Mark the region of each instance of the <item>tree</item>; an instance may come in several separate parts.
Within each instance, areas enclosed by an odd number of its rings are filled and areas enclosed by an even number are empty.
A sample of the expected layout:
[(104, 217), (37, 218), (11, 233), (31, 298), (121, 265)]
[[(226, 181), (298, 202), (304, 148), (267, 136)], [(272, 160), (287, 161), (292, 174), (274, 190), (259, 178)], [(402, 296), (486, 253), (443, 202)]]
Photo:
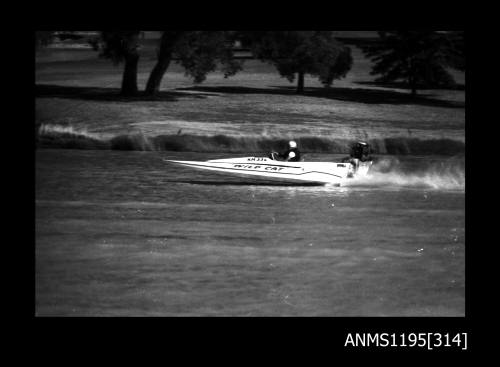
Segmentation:
[(138, 93), (137, 80), (137, 71), (139, 59), (139, 54), (138, 50), (139, 44), (139, 37), (140, 31), (133, 30), (131, 31), (101, 31), (101, 37), (98, 41), (94, 43), (94, 48), (100, 51), (100, 57), (111, 59), (116, 65), (124, 61), (124, 68), (121, 89), (121, 94), (125, 96), (133, 96)]
[(233, 75), (242, 68), (242, 63), (234, 59), (233, 49), (236, 33), (228, 31), (164, 31), (162, 35), (158, 52), (158, 57), (157, 62), (151, 73), (147, 83), (145, 93), (148, 95), (155, 95), (159, 90), (162, 79), (169, 66), (173, 58), (177, 59), (184, 68), (187, 75), (193, 77), (195, 83), (200, 83), (205, 80), (206, 74), (216, 69), (217, 63), (221, 63), (225, 78), (226, 77)]
[[(163, 31), (157, 52), (157, 61), (149, 76), (145, 90), (145, 95), (154, 95), (159, 91), (162, 79), (172, 60), (177, 59), (186, 70), (186, 74), (194, 78), (195, 83), (201, 83), (208, 72), (215, 70), (217, 63), (221, 63), (226, 77), (233, 75), (241, 68), (241, 62), (234, 60), (233, 55), (234, 36), (235, 32), (221, 31)], [(137, 69), (139, 58), (139, 37), (140, 31), (102, 31), (100, 39), (95, 43), (94, 48), (101, 51), (99, 56), (111, 59), (116, 64), (125, 62), (121, 91), (123, 95), (132, 96), (138, 94), (137, 81)]]
[(297, 93), (304, 93), (304, 74), (310, 74), (318, 77), (325, 86), (330, 86), (334, 79), (339, 79), (345, 76), (352, 66), (352, 58), (350, 48), (334, 39), (332, 32), (328, 31), (265, 31), (261, 32), (253, 32), (243, 35), (244, 42), (250, 46), (255, 57), (274, 65), (282, 76), (293, 82), (297, 75)]
[(403, 79), (408, 83), (412, 96), (416, 96), (418, 88), (425, 86), (452, 86), (455, 82), (448, 69), (453, 67), (465, 70), (465, 54), (464, 47), (459, 42), (464, 39), (458, 34), (453, 34), (449, 32), (429, 31), (383, 31), (379, 32), (380, 41), (370, 45), (362, 46), (362, 51), (375, 63), (370, 75), (382, 75), (375, 81), (382, 82), (390, 82)]
[(449, 33), (450, 45), (449, 56), (449, 60), (452, 67), (465, 73), (465, 31), (454, 31)]
[(333, 64), (326, 68), (324, 73), (320, 73), (319, 76), (320, 80), (324, 85), (330, 87), (334, 80), (344, 78), (352, 66), (353, 60), (350, 48), (346, 46), (342, 46), (336, 60)]
[(172, 59), (176, 43), (183, 34), (183, 31), (164, 31), (161, 38), (157, 54), (157, 61), (152, 71), (151, 72), (146, 85), (145, 93), (148, 95), (153, 95), (158, 92), (163, 76), (168, 68)]

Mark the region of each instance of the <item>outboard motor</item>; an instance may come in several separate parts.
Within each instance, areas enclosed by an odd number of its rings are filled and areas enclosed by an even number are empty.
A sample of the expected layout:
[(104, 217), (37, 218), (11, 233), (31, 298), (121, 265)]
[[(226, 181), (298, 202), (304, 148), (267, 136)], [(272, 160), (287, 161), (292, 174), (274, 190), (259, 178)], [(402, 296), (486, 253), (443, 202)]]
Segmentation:
[(365, 142), (360, 141), (353, 145), (351, 149), (351, 155), (350, 153), (351, 158), (357, 159), (362, 162), (366, 161), (371, 160), (370, 153), (370, 149), (369, 145)]
[[(357, 141), (351, 148), (350, 157), (344, 159), (343, 162), (347, 162), (351, 163), (350, 169), (347, 177), (352, 177), (361, 170), (366, 173), (371, 165), (372, 157), (370, 156), (371, 150), (369, 144), (365, 142)], [(368, 163), (361, 163), (366, 162)]]

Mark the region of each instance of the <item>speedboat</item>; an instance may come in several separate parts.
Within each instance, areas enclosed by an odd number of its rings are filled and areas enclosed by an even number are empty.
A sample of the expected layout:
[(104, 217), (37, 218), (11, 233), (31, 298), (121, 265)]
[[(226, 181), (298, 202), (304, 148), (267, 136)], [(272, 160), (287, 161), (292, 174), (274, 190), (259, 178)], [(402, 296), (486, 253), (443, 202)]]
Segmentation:
[(239, 176), (252, 176), (259, 179), (276, 180), (286, 182), (297, 182), (318, 183), (340, 185), (347, 179), (367, 174), (372, 164), (371, 160), (363, 160), (356, 158), (351, 158), (345, 162), (306, 162), (302, 161), (296, 162), (275, 160), (267, 157), (242, 157), (240, 158), (233, 158), (219, 159), (204, 161), (190, 161), (164, 160), (168, 162), (192, 168), (212, 171)]

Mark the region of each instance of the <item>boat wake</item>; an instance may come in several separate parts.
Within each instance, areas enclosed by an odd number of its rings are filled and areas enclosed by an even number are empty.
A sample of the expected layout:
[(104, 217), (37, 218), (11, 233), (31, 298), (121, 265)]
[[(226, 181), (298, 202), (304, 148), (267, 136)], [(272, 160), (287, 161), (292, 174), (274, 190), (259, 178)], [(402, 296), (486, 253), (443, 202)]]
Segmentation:
[(410, 187), (417, 188), (424, 188), (440, 190), (450, 190), (465, 191), (465, 168), (463, 159), (452, 159), (431, 161), (427, 160), (411, 164), (399, 161), (397, 158), (385, 158), (374, 164), (367, 176), (360, 176), (346, 182), (343, 186), (354, 187), (364, 187), (406, 188)]

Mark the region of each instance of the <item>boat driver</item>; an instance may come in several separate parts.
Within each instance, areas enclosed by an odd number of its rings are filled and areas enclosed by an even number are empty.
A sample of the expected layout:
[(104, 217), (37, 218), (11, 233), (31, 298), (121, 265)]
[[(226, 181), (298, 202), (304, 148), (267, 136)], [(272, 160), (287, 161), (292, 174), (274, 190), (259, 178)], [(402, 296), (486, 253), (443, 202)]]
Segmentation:
[(301, 161), (301, 157), (299, 149), (297, 148), (297, 144), (294, 140), (288, 142), (288, 148), (285, 152), (281, 153), (272, 152), (270, 156), (271, 159), (276, 160), (281, 160), (293, 162)]

